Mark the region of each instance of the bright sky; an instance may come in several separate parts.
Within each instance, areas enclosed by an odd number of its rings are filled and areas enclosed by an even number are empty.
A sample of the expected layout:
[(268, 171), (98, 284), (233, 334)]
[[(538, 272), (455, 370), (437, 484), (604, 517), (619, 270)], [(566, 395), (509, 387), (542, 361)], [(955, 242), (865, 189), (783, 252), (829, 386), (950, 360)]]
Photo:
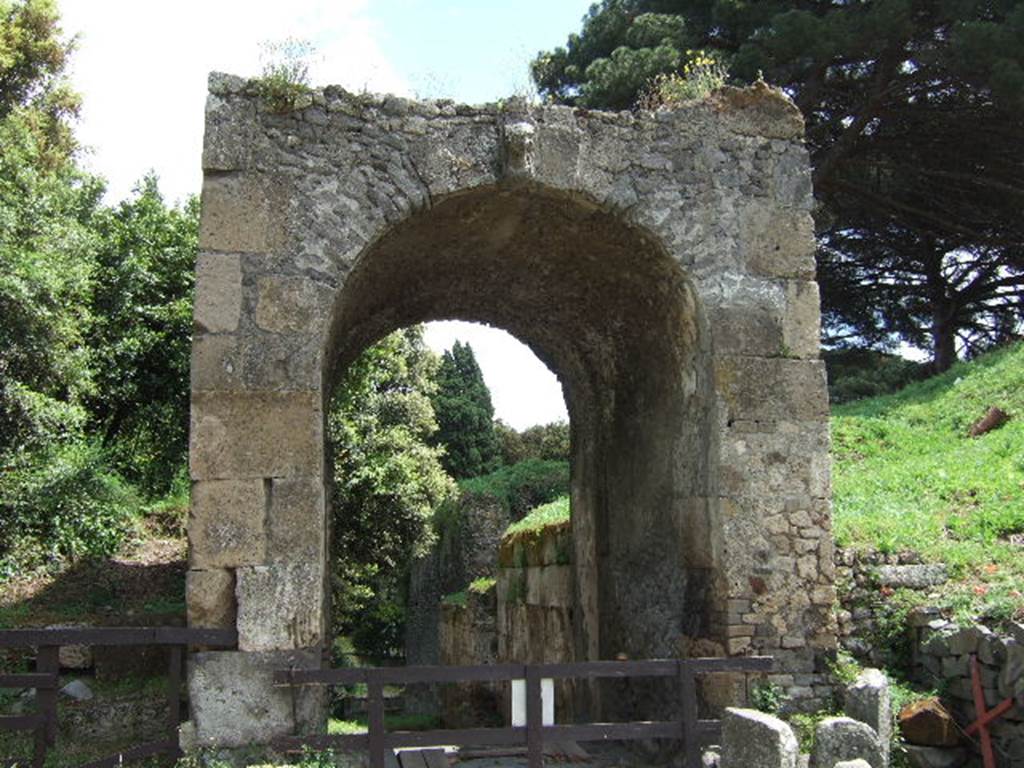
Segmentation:
[[(246, 0), (179, 0), (173, 3), (135, 0), (61, 0), (65, 32), (80, 36), (71, 74), (85, 101), (77, 138), (90, 149), (86, 164), (109, 181), (108, 200), (123, 199), (146, 172), (155, 169), (166, 197), (177, 201), (200, 190), (200, 161), (207, 73), (212, 70), (255, 76), (260, 71), (260, 43), (294, 37), (311, 41), (318, 51), (311, 73), (314, 83), (421, 97), (446, 97), (477, 104), (531, 89), (527, 65), (534, 53), (562, 44), (570, 32), (577, 31), (591, 0), (291, 0), (287, 3)], [(492, 393), (498, 417), (518, 428), (566, 417), (558, 380), (527, 350), (502, 331), (464, 324), (446, 323), (428, 329), (428, 342), (439, 351), (459, 339), (471, 342)]]

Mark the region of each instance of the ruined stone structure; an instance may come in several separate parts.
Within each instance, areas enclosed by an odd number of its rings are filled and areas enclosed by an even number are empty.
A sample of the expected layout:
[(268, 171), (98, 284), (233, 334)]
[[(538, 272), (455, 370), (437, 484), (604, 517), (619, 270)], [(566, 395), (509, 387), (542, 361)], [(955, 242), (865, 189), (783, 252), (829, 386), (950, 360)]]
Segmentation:
[(272, 669), (321, 663), (328, 614), (325, 564), (329, 546), (323, 419), (325, 400), (343, 368), (367, 345), (403, 325), (444, 318), (483, 321), (506, 329), (532, 347), (562, 381), (571, 419), (575, 649), (579, 658), (666, 657), (708, 648), (774, 654), (785, 673), (811, 674), (817, 654), (833, 647), (833, 564), (829, 525), (828, 430), (824, 369), (818, 358), (818, 293), (814, 278), (810, 175), (798, 110), (766, 86), (729, 91), (672, 112), (633, 115), (512, 104), (477, 108), (321, 90), (295, 112), (272, 115), (242, 80), (214, 74), (207, 109), (192, 375), (189, 619), (193, 626), (238, 627), (238, 651), (194, 653), (190, 665), (192, 723), (198, 743), (242, 744), (317, 725), (316, 697), (271, 686)]

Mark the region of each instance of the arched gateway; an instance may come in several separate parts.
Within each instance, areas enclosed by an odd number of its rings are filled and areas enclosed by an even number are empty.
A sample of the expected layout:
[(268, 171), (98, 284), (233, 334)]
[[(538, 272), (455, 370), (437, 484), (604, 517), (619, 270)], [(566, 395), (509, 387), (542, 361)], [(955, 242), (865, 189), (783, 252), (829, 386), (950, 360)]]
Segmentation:
[(811, 686), (817, 656), (834, 647), (832, 547), (829, 524), (828, 429), (824, 371), (818, 358), (818, 295), (814, 274), (810, 178), (799, 112), (783, 96), (762, 86), (730, 91), (672, 112), (632, 115), (514, 104), (478, 108), (349, 94), (334, 87), (315, 92), (310, 106), (282, 115), (265, 110), (254, 89), (234, 77), (213, 75), (207, 107), (203, 197), (192, 366), (189, 620), (192, 626), (238, 628), (238, 650), (193, 653), (189, 679), (194, 733), (200, 744), (243, 745), (319, 724), (318, 699), (272, 687), (272, 670), (321, 664), (328, 612), (325, 584), (329, 540), (324, 445), (324, 402), (340, 372), (367, 344), (407, 324), (446, 318), (482, 321), (507, 329), (532, 347), (562, 380), (571, 417), (576, 650), (578, 659), (676, 656), (692, 648), (775, 655), (784, 683)]

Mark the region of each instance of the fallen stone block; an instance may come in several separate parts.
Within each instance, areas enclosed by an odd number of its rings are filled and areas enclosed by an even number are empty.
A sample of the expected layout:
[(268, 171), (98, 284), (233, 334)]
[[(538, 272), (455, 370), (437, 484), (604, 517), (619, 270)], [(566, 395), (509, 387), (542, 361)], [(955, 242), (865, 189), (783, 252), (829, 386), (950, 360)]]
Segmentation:
[(720, 768), (796, 768), (799, 751), (798, 743), (789, 725), (777, 718), (755, 710), (732, 708), (726, 708), (723, 718)]
[(885, 759), (888, 763), (892, 731), (892, 713), (889, 683), (884, 673), (876, 669), (865, 669), (845, 690), (845, 710), (847, 715), (872, 727), (878, 736)]
[(945, 564), (924, 564), (922, 565), (882, 565), (877, 568), (877, 577), (880, 585), (896, 588), (924, 589), (944, 584), (948, 579), (948, 571)]
[(899, 714), (899, 728), (904, 740), (910, 744), (937, 747), (956, 746), (959, 742), (959, 735), (955, 722), (948, 711), (937, 698), (929, 698), (908, 705)]
[(818, 724), (815, 735), (815, 742), (810, 761), (811, 768), (833, 768), (839, 762), (861, 759), (867, 762), (871, 768), (887, 768), (887, 762), (884, 757), (878, 735), (868, 724), (846, 717), (825, 718)]

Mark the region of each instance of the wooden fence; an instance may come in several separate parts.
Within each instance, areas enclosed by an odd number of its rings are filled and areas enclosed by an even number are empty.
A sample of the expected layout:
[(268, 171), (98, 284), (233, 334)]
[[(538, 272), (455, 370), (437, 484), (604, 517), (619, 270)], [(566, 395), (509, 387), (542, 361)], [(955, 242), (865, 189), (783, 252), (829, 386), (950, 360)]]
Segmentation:
[(0, 675), (0, 688), (34, 688), (36, 692), (37, 712), (32, 714), (0, 716), (0, 731), (30, 731), (35, 734), (31, 764), (34, 768), (42, 768), (48, 753), (55, 744), (58, 724), (59, 647), (70, 645), (103, 646), (167, 646), (169, 650), (167, 690), (168, 709), (165, 738), (136, 746), (114, 755), (88, 763), (80, 768), (106, 768), (121, 765), (126, 762), (156, 755), (179, 756), (178, 736), (184, 652), (189, 645), (216, 647), (235, 647), (238, 635), (232, 630), (220, 630), (163, 627), (159, 628), (88, 628), (0, 630), (0, 648), (36, 647), (36, 673)]
[[(281, 686), (366, 684), (368, 695), (368, 730), (367, 734), (281, 737), (274, 744), (280, 749), (313, 748), (336, 748), (369, 752), (370, 768), (384, 768), (388, 749), (444, 746), (526, 746), (529, 768), (542, 768), (545, 741), (575, 741), (651, 739), (675, 739), (683, 741), (686, 768), (701, 768), (701, 746), (719, 737), (721, 730), (720, 720), (699, 720), (696, 677), (715, 672), (769, 672), (773, 666), (771, 657), (740, 657), (642, 661), (603, 661), (557, 664), (502, 664), (455, 667), (416, 667), (309, 670), (278, 670), (274, 681)], [(520, 727), (451, 729), (387, 732), (384, 722), (384, 686), (420, 683), (496, 682), (524, 679), (526, 683), (526, 726)], [(641, 677), (677, 679), (681, 698), (680, 716), (674, 720), (613, 723), (543, 725), (541, 683), (544, 678), (637, 678)]]

